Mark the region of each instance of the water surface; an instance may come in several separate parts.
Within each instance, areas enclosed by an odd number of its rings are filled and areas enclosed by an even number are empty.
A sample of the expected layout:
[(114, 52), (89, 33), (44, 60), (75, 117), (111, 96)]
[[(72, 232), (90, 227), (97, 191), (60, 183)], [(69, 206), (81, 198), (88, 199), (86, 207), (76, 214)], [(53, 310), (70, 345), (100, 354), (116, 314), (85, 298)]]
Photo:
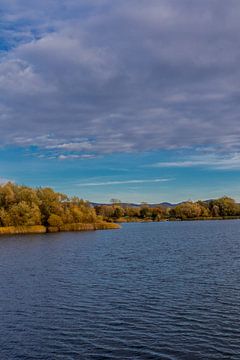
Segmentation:
[(240, 359), (240, 221), (208, 221), (202, 222), (149, 223), (125, 224), (121, 230), (40, 235), (6, 236), (0, 238), (0, 360), (31, 359), (159, 359), (218, 359)]

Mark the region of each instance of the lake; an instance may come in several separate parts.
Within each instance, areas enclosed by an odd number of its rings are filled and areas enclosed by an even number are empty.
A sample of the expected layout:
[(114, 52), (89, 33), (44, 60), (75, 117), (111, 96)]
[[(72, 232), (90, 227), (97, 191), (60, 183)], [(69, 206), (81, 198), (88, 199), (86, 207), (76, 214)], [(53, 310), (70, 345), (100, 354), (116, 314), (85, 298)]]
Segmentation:
[(192, 360), (199, 359), (240, 359), (240, 220), (228, 221), (177, 222), (124, 224), (121, 230), (35, 235), (1, 236), (0, 243), (0, 360), (29, 359), (100, 359), (161, 359), (165, 360), (186, 359)]

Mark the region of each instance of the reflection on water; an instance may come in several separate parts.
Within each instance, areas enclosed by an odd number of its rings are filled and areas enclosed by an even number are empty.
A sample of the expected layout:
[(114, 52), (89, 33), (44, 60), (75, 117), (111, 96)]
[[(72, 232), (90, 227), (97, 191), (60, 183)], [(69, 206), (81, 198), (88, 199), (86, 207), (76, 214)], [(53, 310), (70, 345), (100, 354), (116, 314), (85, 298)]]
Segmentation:
[(150, 223), (142, 224), (125, 224), (121, 230), (77, 233), (0, 237), (0, 359), (100, 359), (229, 359), (240, 359), (240, 221), (210, 221), (205, 222)]

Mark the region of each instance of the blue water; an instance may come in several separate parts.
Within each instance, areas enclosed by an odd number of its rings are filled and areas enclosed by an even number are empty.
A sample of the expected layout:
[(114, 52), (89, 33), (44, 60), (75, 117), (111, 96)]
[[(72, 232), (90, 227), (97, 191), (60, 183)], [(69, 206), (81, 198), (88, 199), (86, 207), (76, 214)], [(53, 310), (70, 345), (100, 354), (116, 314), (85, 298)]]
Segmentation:
[(208, 222), (175, 222), (135, 224), (124, 224), (121, 230), (22, 236), (1, 236), (0, 241), (0, 360), (25, 359), (122, 359), (218, 359), (240, 359), (240, 221), (210, 221)]

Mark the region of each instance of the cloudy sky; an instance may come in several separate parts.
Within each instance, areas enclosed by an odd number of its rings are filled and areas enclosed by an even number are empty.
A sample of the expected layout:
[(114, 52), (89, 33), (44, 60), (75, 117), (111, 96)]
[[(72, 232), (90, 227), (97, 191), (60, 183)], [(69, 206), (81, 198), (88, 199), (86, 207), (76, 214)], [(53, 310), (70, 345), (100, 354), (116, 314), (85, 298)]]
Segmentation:
[(240, 200), (240, 65), (240, 0), (234, 0), (56, 0), (0, 0), (0, 183), (9, 180), (32, 186), (51, 186), (59, 191), (77, 195), (92, 201), (108, 201), (112, 198), (119, 198), (123, 201), (153, 202), (216, 197), (226, 194)]

